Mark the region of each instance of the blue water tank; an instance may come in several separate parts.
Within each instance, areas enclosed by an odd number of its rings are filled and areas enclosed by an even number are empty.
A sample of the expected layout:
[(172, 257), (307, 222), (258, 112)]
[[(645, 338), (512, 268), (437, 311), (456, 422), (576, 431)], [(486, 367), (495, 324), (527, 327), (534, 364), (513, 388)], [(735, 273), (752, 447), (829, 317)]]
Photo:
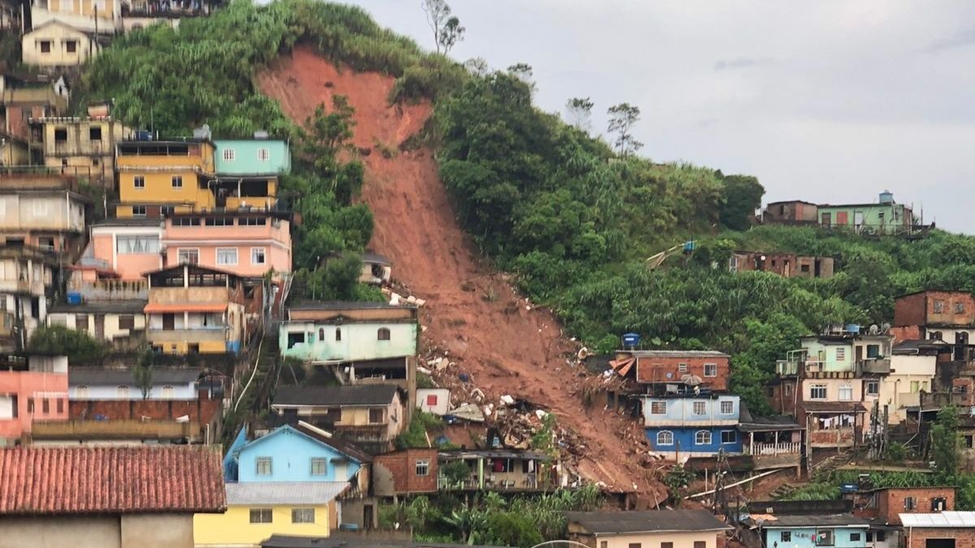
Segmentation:
[(625, 348), (634, 347), (638, 345), (640, 341), (640, 335), (635, 333), (627, 333), (622, 336), (622, 343)]
[(847, 324), (846, 327), (846, 331), (847, 333), (858, 334), (860, 331), (860, 326), (856, 324)]
[(152, 132), (145, 130), (136, 130), (135, 133), (135, 140), (140, 141), (152, 141), (153, 137)]
[(83, 298), (81, 293), (73, 292), (68, 292), (66, 296), (66, 300), (68, 304), (73, 305), (78, 305), (82, 304)]
[(889, 191), (885, 191), (879, 194), (879, 204), (893, 204), (894, 202), (893, 194)]

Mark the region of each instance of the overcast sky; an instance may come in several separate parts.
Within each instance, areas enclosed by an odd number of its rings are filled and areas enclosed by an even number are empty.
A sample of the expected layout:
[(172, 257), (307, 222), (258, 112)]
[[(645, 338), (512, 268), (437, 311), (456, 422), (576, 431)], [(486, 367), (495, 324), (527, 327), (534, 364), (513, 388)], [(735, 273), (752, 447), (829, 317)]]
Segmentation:
[[(456, 60), (483, 57), (493, 69), (523, 62), (532, 65), (538, 88), (537, 102), (544, 110), (563, 113), (567, 98), (587, 95), (595, 101), (594, 131), (604, 131), (607, 107), (623, 101), (639, 106), (643, 114), (635, 136), (646, 145), (640, 152), (656, 161), (680, 161), (757, 176), (767, 190), (765, 201), (800, 199), (821, 203), (870, 202), (888, 188), (899, 202), (915, 204), (915, 212), (949, 230), (975, 234), (975, 187), (975, 2), (871, 0), (451, 0), (451, 7), (467, 29), (466, 40), (450, 53)], [(432, 50), (433, 42), (418, 0), (345, 0), (368, 9), (380, 24), (411, 36)]]

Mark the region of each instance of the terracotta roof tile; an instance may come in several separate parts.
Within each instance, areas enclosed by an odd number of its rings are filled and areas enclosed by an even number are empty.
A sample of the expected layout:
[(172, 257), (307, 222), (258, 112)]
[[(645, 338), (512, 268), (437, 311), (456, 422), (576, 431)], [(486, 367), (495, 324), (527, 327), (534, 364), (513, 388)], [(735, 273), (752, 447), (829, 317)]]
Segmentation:
[(81, 514), (179, 512), (223, 512), (226, 507), (226, 497), (222, 474), (220, 454), (208, 448), (185, 447), (21, 447), (0, 449), (0, 516), (22, 514)]

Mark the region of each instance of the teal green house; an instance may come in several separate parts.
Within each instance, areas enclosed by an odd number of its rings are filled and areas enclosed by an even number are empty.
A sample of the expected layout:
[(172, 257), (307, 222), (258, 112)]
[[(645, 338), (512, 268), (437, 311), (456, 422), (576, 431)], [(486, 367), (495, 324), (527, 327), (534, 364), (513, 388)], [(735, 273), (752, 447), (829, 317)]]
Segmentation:
[(290, 173), (291, 169), (291, 157), (289, 145), (286, 141), (262, 139), (252, 139), (248, 140), (214, 140), (216, 149), (215, 168), (218, 175), (274, 175)]
[(880, 194), (878, 203), (831, 205), (819, 205), (818, 210), (820, 225), (825, 228), (847, 228), (857, 233), (880, 234), (902, 234), (911, 232), (914, 224), (913, 213), (911, 207), (895, 202), (891, 193), (885, 192)]

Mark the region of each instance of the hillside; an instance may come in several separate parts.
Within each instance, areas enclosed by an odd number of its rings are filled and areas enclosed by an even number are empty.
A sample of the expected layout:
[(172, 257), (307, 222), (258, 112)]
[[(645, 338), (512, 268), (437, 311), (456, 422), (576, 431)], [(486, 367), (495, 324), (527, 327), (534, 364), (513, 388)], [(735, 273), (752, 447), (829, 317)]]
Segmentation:
[[(285, 112), (297, 122), (309, 117), (319, 103), (331, 104), (334, 95), (346, 95), (355, 111), (356, 131), (353, 141), (359, 149), (372, 149), (363, 159), (367, 171), (361, 199), (372, 209), (376, 225), (370, 247), (392, 258), (395, 275), (414, 295), (427, 301), (423, 311), (424, 347), (444, 350), (458, 366), (447, 371), (447, 375), (470, 374), (473, 384), (495, 402), (504, 394), (530, 401), (557, 414), (561, 424), (582, 437), (586, 455), (577, 465), (581, 474), (614, 490), (631, 491), (634, 484), (647, 496), (652, 488), (660, 500), (666, 496), (663, 490), (648, 484), (646, 471), (635, 464), (634, 453), (642, 446), (621, 444), (617, 433), (633, 429), (633, 424), (614, 414), (585, 410), (578, 392), (579, 377), (570, 370), (566, 359), (574, 353), (571, 344), (562, 336), (559, 323), (547, 310), (532, 307), (514, 292), (507, 278), (475, 260), (474, 250), (457, 224), (430, 149), (399, 150), (405, 140), (421, 131), (432, 111), (429, 103), (389, 106), (388, 97), (396, 81), (375, 73), (341, 72), (309, 48), (301, 46), (258, 77), (260, 88), (269, 96), (279, 100)], [(381, 154), (376, 143), (399, 151), (395, 155)]]

